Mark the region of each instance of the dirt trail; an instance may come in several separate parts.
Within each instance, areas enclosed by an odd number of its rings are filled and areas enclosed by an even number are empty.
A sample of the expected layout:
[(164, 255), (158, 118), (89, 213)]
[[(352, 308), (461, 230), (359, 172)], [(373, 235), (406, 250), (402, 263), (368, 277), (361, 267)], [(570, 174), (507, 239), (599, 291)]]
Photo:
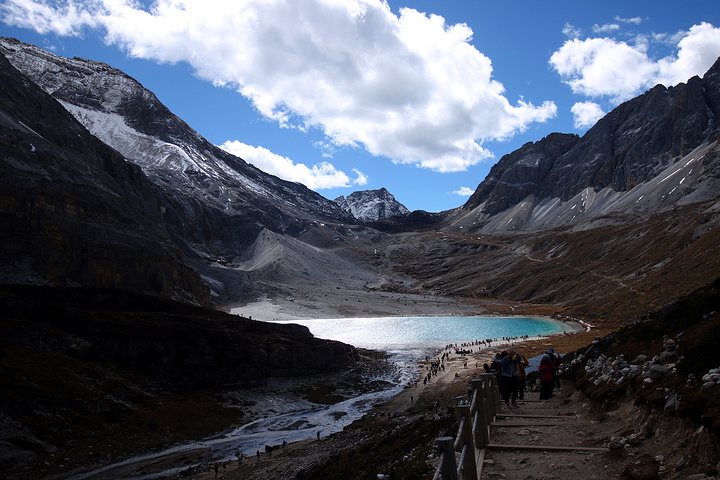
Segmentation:
[(518, 401), (520, 408), (510, 410), (503, 407), (490, 429), (490, 447), (486, 450), (481, 479), (534, 480), (557, 478), (565, 479), (580, 478), (587, 480), (617, 478), (624, 464), (617, 461), (618, 453), (607, 449), (607, 433), (605, 426), (591, 419), (578, 400), (560, 391), (556, 391), (557, 395), (547, 400), (539, 400), (538, 392), (526, 392), (524, 401)]
[[(480, 352), (473, 346), (474, 354), (462, 356), (453, 352), (429, 383), (422, 382), (428, 367), (425, 363), (419, 367), (419, 381), (385, 402), (376, 406), (362, 418), (340, 432), (321, 438), (292, 443), (268, 455), (264, 452), (246, 459), (240, 464), (235, 460), (218, 464), (217, 475), (211, 459), (199, 460), (206, 452), (190, 452), (186, 455), (134, 466), (132, 473), (140, 475), (175, 467), (177, 472), (172, 478), (201, 480), (220, 479), (284, 479), (309, 478), (309, 472), (315, 475), (319, 467), (345, 469), (342, 478), (367, 478), (368, 473), (387, 474), (405, 462), (423, 465), (425, 473), (401, 478), (424, 478), (439, 461), (435, 443), (438, 436), (455, 435), (458, 423), (450, 414), (460, 397), (468, 393), (469, 381), (484, 372), (482, 365), (505, 346), (495, 345)], [(528, 391), (518, 409), (502, 410), (491, 430), (490, 444), (525, 445), (532, 448), (489, 448), (484, 458), (481, 479), (565, 480), (618, 478), (625, 469), (635, 465), (640, 468), (649, 460), (671, 457), (677, 449), (675, 434), (683, 427), (679, 419), (651, 420), (646, 410), (635, 406), (631, 401), (621, 403), (611, 411), (602, 411), (568, 384), (551, 399), (540, 401), (538, 391)], [(551, 346), (561, 354), (590, 343), (599, 330), (577, 332), (512, 345), (516, 350), (529, 358), (542, 354)], [(608, 450), (611, 441), (617, 437), (633, 438), (649, 427), (652, 433), (638, 443), (627, 444), (622, 449)], [(668, 480), (685, 479), (679, 467), (663, 463), (659, 466)], [(575, 446), (599, 448), (603, 450), (555, 450), (551, 446)], [(366, 463), (382, 457), (385, 462)], [(560, 418), (532, 418), (538, 415)], [(432, 424), (432, 428), (426, 428), (423, 437), (423, 426)], [(383, 449), (391, 445), (395, 450)]]

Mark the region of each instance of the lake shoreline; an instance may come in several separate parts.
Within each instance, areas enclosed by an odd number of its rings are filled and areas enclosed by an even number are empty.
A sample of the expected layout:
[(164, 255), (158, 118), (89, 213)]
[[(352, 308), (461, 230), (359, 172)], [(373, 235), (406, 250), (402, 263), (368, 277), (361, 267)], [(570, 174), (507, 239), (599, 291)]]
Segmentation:
[[(397, 392), (372, 404), (360, 419), (329, 435), (321, 434), (321, 440), (310, 438), (289, 442), (288, 450), (322, 448), (310, 456), (317, 458), (325, 457), (327, 445), (345, 437), (346, 433), (369, 423), (374, 424), (398, 412), (403, 415), (411, 409), (424, 408), (446, 395), (451, 399), (457, 389), (477, 372), (475, 368), (476, 362), (481, 367), (496, 351), (510, 344), (519, 349), (526, 341), (553, 342), (553, 338), (563, 338), (584, 330), (583, 326), (575, 322), (561, 320), (544, 315), (500, 314), (484, 310), (475, 306), (452, 300), (436, 303), (436, 298), (399, 294), (377, 296), (379, 303), (366, 314), (356, 315), (347, 318), (407, 317), (461, 316), (476, 317), (537, 318), (554, 323), (563, 329), (559, 332), (534, 338), (522, 338), (509, 342), (497, 341), (484, 348), (474, 347), (474, 354), (467, 358), (470, 368), (464, 368), (463, 356), (452, 353), (453, 361), (447, 364), (447, 373), (424, 386), (421, 374), (427, 364), (419, 358), (413, 367), (418, 382), (411, 382), (400, 388), (395, 386), (386, 390)], [(184, 471), (183, 477), (198, 478), (210, 478), (211, 466), (222, 461), (237, 467), (230, 450), (222, 448), (224, 460), (216, 455), (221, 452), (204, 442), (223, 435), (223, 431), (196, 443), (196, 448), (180, 451), (169, 449), (166, 455), (161, 452), (144, 459), (140, 456), (107, 466), (97, 478), (111, 478), (120, 474), (131, 476), (143, 472), (151, 477), (153, 469), (160, 474), (174, 470), (178, 476)], [(242, 311), (231, 311), (258, 320), (264, 320), (281, 317), (283, 322), (294, 323), (307, 316), (302, 303), (287, 299), (279, 303), (265, 299), (237, 308)], [(232, 400), (234, 404), (251, 402), (259, 406), (265, 403), (259, 394), (245, 391)], [(340, 310), (334, 306), (320, 306), (316, 309), (314, 318), (304, 318), (308, 321), (319, 320), (320, 313), (329, 318)], [(343, 379), (335, 378), (331, 375), (299, 382), (320, 382), (330, 385), (344, 383)], [(286, 386), (270, 388), (276, 392), (274, 402), (280, 403), (291, 399), (282, 393), (288, 391)], [(244, 417), (241, 423), (251, 422), (263, 416), (263, 412), (257, 411)], [(194, 464), (199, 458), (204, 457), (196, 467), (179, 467), (183, 463)], [(272, 457), (274, 464), (282, 457), (278, 454)], [(262, 450), (262, 464), (266, 463), (266, 453)], [(438, 344), (434, 352), (440, 351), (442, 346)], [(251, 452), (245, 451), (246, 455), (254, 453), (255, 447)], [(250, 466), (250, 461), (246, 461), (243, 466)], [(382, 356), (383, 352), (375, 350)]]
[[(466, 393), (468, 382), (484, 372), (483, 364), (488, 363), (496, 353), (504, 349), (513, 348), (528, 358), (540, 355), (552, 347), (557, 352), (565, 354), (588, 343), (596, 332), (588, 333), (583, 326), (574, 322), (551, 319), (557, 323), (573, 328), (560, 333), (532, 339), (520, 339), (506, 342), (498, 341), (484, 347), (473, 346), (473, 354), (463, 355), (451, 351), (450, 358), (445, 360), (445, 369), (441, 371), (426, 384), (422, 380), (429, 362), (441, 355), (442, 349), (438, 349), (427, 363), (424, 359), (417, 363), (417, 382), (411, 382), (394, 395), (373, 405), (362, 417), (338, 432), (319, 439), (312, 438), (289, 443), (287, 449), (267, 458), (263, 451), (260, 459), (248, 458), (241, 466), (235, 461), (227, 461), (227, 470), (223, 471), (225, 479), (255, 478), (292, 478), (315, 465), (329, 461), (333, 453), (345, 449), (355, 449), (372, 432), (388, 435), (396, 423), (426, 415), (431, 407), (438, 404), (443, 408), (451, 407), (457, 396)], [(212, 478), (212, 464), (191, 468), (183, 478), (208, 480)]]
[(404, 316), (391, 316), (282, 320), (276, 320), (272, 323), (297, 324), (307, 327), (316, 338), (338, 341), (361, 348), (392, 353), (442, 348), (448, 345), (463, 344), (486, 345), (489, 340), (495, 343), (506, 340), (518, 341), (574, 333), (586, 329), (580, 323), (568, 320), (562, 320), (546, 316), (518, 315), (465, 315), (461, 316), (425, 315), (426, 316), (408, 315)]
[[(233, 454), (234, 449), (221, 448), (217, 451), (209, 440), (231, 432), (227, 430), (199, 441), (191, 441), (179, 450), (175, 447), (150, 456), (138, 456), (79, 475), (73, 478), (85, 478), (89, 474), (95, 478), (102, 479), (138, 475), (141, 471), (151, 479), (155, 470), (158, 479), (170, 473), (177, 478), (211, 478), (213, 465), (224, 462), (227, 466), (226, 478), (242, 478), (259, 468), (278, 468), (284, 463), (284, 455), (299, 450), (309, 450), (308, 458), (321, 459), (330, 454), (330, 449), (343, 447), (345, 439), (370, 425), (377, 427), (390, 417), (405, 416), (418, 411), (423, 411), (438, 401), (447, 402), (463, 391), (466, 383), (476, 375), (483, 372), (482, 365), (490, 360), (496, 352), (508, 347), (517, 349), (526, 356), (532, 353), (524, 346), (535, 343), (546, 349), (546, 344), (557, 345), (559, 340), (570, 340), (575, 332), (582, 335), (583, 328), (577, 323), (549, 318), (543, 318), (567, 328), (563, 332), (534, 338), (520, 338), (508, 341), (496, 341), (488, 346), (472, 346), (473, 354), (462, 355), (451, 352), (445, 371), (426, 384), (421, 381), (428, 362), (420, 358), (414, 366), (417, 382), (410, 382), (400, 389), (396, 386), (386, 389), (397, 392), (372, 404), (360, 418), (329, 435), (323, 433), (318, 441), (312, 434), (309, 438), (288, 442), (287, 453), (279, 452), (269, 457), (262, 448), (260, 464), (253, 453), (257, 449), (243, 449), (247, 459), (240, 467)], [(282, 393), (288, 391), (288, 384), (279, 380), (271, 382), (262, 389), (274, 390), (274, 404), (293, 400)], [(307, 381), (317, 384), (334, 385), (345, 383), (344, 375), (321, 375)], [(247, 391), (235, 401), (250, 400), (259, 406), (264, 403), (257, 389), (255, 393)], [(245, 422), (262, 417), (262, 412), (257, 411), (253, 416), (243, 418)], [(374, 354), (377, 360), (384, 356), (383, 352), (366, 352), (365, 355)], [(438, 347), (430, 358), (436, 358), (443, 349)], [(201, 456), (200, 464), (180, 466), (184, 463), (194, 464)], [(282, 439), (268, 442), (274, 444), (282, 444)], [(294, 379), (295, 383), (306, 383), (300, 379)], [(291, 471), (296, 465), (285, 465)], [(257, 478), (274, 478), (270, 476)]]

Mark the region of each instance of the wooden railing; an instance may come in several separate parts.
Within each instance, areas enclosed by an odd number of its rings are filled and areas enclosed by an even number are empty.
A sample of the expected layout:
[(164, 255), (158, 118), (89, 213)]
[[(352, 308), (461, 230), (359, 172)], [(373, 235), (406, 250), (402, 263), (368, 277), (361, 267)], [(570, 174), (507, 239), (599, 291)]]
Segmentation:
[[(440, 463), (435, 472), (433, 480), (457, 480), (461, 472), (465, 480), (473, 480), (478, 479), (478, 460), (475, 449), (485, 449), (489, 443), (490, 425), (496, 417), (500, 407), (500, 398), (497, 378), (492, 374), (482, 374), (479, 379), (471, 380), (472, 396), (469, 405), (465, 403), (455, 406), (456, 412), (459, 422), (459, 427), (455, 437), (438, 437), (437, 443), (440, 454)], [(460, 452), (460, 457), (457, 462), (455, 452)]]

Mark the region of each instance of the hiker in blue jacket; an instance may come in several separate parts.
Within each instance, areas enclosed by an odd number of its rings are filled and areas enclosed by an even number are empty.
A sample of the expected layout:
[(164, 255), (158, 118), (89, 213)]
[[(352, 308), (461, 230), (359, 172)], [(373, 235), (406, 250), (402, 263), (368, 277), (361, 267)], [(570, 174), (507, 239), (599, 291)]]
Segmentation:
[(502, 358), (500, 364), (500, 386), (501, 394), (507, 408), (520, 408), (517, 404), (517, 379), (518, 371), (517, 366), (521, 360), (520, 356), (513, 350), (502, 352)]

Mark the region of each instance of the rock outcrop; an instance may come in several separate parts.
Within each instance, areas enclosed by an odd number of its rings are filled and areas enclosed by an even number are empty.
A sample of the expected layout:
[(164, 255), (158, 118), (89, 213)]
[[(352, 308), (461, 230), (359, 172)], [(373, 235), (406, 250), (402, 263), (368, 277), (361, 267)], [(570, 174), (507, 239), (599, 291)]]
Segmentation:
[(499, 162), (492, 167), (486, 179), (481, 183), (473, 194), (464, 205), (462, 209), (472, 209), (484, 203), (483, 213), (494, 215), (520, 202), (530, 195), (535, 194), (538, 186), (544, 182), (546, 177), (557, 161), (579, 142), (579, 136), (571, 134), (554, 133), (535, 143), (529, 142), (510, 154), (503, 156)]
[(602, 338), (597, 338), (590, 345), (564, 356), (560, 371), (561, 378), (573, 383), (600, 411), (612, 411), (628, 402), (633, 402), (634, 418), (643, 418), (646, 426), (633, 433), (628, 424), (628, 436), (620, 435), (615, 440), (621, 447), (637, 445), (651, 438), (662, 436), (652, 428), (670, 419), (681, 419), (673, 425), (682, 427), (685, 432), (676, 432), (669, 442), (675, 456), (682, 456), (682, 465), (676, 464), (677, 471), (691, 465), (695, 468), (711, 470), (716, 467), (719, 454), (717, 440), (720, 430), (720, 416), (717, 409), (720, 404), (720, 371), (715, 354), (720, 346), (720, 315), (717, 308), (720, 303), (720, 278), (713, 282), (667, 305), (658, 311), (641, 317), (632, 324)]

